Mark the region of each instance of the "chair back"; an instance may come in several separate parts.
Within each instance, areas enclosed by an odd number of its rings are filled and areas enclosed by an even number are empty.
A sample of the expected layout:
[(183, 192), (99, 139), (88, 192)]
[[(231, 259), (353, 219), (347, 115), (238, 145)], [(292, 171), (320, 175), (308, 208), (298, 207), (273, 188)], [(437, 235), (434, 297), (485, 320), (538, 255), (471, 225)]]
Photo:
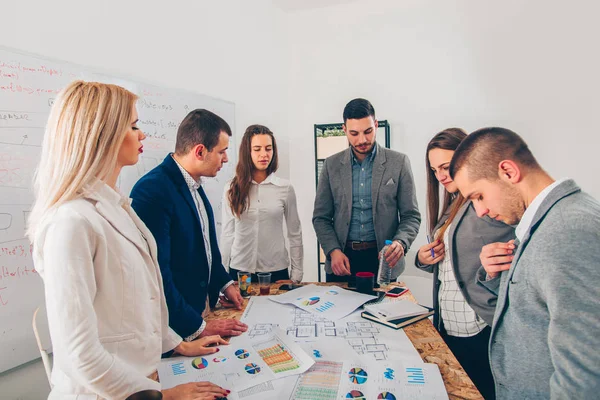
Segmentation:
[(39, 332), (38, 327), (37, 319), (40, 308), (38, 307), (34, 312), (32, 321), (32, 325), (38, 348), (40, 352), (41, 357), (47, 377), (50, 386), (52, 389), (51, 376), (51, 366), (49, 357), (48, 352), (42, 343), (41, 337)]

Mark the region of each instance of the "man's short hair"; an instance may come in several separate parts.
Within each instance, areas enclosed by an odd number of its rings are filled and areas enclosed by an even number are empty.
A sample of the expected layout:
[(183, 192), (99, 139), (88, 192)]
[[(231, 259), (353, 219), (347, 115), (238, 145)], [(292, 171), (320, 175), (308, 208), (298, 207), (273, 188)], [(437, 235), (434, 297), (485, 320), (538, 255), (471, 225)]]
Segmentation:
[(540, 167), (524, 140), (516, 133), (508, 129), (496, 127), (489, 127), (480, 129), (470, 134), (460, 143), (453, 156), (450, 166), (450, 175), (453, 179), (458, 171), (465, 167), (469, 169), (469, 179), (473, 181), (484, 179), (493, 181), (499, 179), (498, 166), (502, 160), (511, 160), (525, 168), (536, 169)]
[(179, 155), (187, 154), (195, 145), (202, 144), (210, 151), (217, 145), (221, 131), (231, 136), (232, 132), (228, 123), (223, 119), (210, 111), (203, 109), (197, 109), (190, 112), (181, 123), (178, 129), (176, 138), (175, 153)]
[(375, 119), (375, 111), (373, 106), (368, 100), (360, 98), (355, 99), (350, 101), (345, 107), (343, 113), (343, 120), (345, 124), (348, 119), (360, 119), (365, 118), (371, 116)]

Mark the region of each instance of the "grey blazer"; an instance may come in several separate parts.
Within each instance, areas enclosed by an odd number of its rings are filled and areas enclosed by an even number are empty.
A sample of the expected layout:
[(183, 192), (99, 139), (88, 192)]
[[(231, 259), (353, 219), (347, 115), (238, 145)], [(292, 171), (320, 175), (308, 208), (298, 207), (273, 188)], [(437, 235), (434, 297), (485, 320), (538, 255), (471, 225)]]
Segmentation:
[(499, 290), (498, 304), (490, 339), (490, 362), (496, 385), (497, 399), (592, 399), (600, 396), (600, 204), (579, 188), (573, 180), (567, 180), (554, 188), (544, 200), (535, 215), (531, 225), (518, 247), (510, 269), (499, 279), (485, 282), (485, 271), (480, 270), (480, 282), (490, 288)]
[[(448, 229), (448, 236), (450, 245), (446, 248), (446, 256), (451, 258), (453, 270), (459, 287), (465, 299), (475, 312), (479, 316), (490, 326), (492, 325), (496, 304), (497, 296), (477, 283), (477, 273), (481, 266), (479, 257), (482, 246), (496, 242), (506, 242), (515, 238), (514, 228), (501, 222), (497, 221), (486, 216), (482, 218), (478, 217), (471, 201), (467, 201), (460, 209)], [(418, 262), (418, 253), (415, 259), (415, 266), (428, 272), (432, 272), (434, 277), (433, 294), (435, 312), (434, 317), (434, 324), (440, 331), (442, 322), (439, 316), (439, 300), (438, 295), (441, 282), (438, 278), (439, 264), (423, 265)], [(434, 228), (434, 232), (446, 222), (449, 215), (445, 214)]]
[[(401, 153), (377, 145), (377, 151), (373, 165), (372, 188), (373, 219), (378, 250), (383, 248), (386, 240), (400, 240), (408, 251), (418, 232), (421, 220), (416, 197), (414, 181), (408, 157)], [(352, 207), (352, 176), (351, 147), (326, 159), (319, 179), (313, 213), (313, 225), (318, 239), (327, 257), (325, 268), (327, 273), (332, 273), (330, 254), (336, 248), (343, 250), (348, 236)], [(392, 278), (396, 278), (405, 270), (404, 256), (392, 270)]]

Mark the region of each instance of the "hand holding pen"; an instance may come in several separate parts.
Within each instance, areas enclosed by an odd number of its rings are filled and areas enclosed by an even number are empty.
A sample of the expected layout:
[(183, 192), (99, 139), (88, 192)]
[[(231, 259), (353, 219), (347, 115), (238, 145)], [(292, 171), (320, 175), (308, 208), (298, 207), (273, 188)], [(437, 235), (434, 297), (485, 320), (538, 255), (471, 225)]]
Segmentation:
[(437, 240), (431, 241), (430, 235), (427, 235), (427, 239), (428, 243), (420, 248), (418, 252), (418, 259), (421, 265), (430, 265), (435, 264), (439, 262), (444, 259), (445, 253), (445, 249), (443, 241)]

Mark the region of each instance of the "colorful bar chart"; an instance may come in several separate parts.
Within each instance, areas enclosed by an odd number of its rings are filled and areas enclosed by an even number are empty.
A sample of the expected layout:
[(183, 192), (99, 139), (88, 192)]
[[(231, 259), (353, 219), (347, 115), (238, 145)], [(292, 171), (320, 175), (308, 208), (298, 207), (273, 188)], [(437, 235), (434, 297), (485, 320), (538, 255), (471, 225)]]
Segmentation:
[(316, 311), (320, 312), (324, 312), (328, 310), (334, 306), (334, 303), (327, 301), (320, 305), (321, 306), (316, 307)]
[(258, 354), (271, 369), (274, 373), (278, 373), (296, 369), (300, 367), (298, 361), (287, 351), (283, 345), (279, 344), (275, 344), (275, 345), (258, 351)]
[(406, 368), (407, 380), (408, 384), (418, 384), (422, 385), (425, 384), (425, 378), (424, 373), (422, 368)]
[(335, 362), (318, 361), (306, 372), (300, 376), (291, 398), (298, 400), (336, 400), (343, 363)]

